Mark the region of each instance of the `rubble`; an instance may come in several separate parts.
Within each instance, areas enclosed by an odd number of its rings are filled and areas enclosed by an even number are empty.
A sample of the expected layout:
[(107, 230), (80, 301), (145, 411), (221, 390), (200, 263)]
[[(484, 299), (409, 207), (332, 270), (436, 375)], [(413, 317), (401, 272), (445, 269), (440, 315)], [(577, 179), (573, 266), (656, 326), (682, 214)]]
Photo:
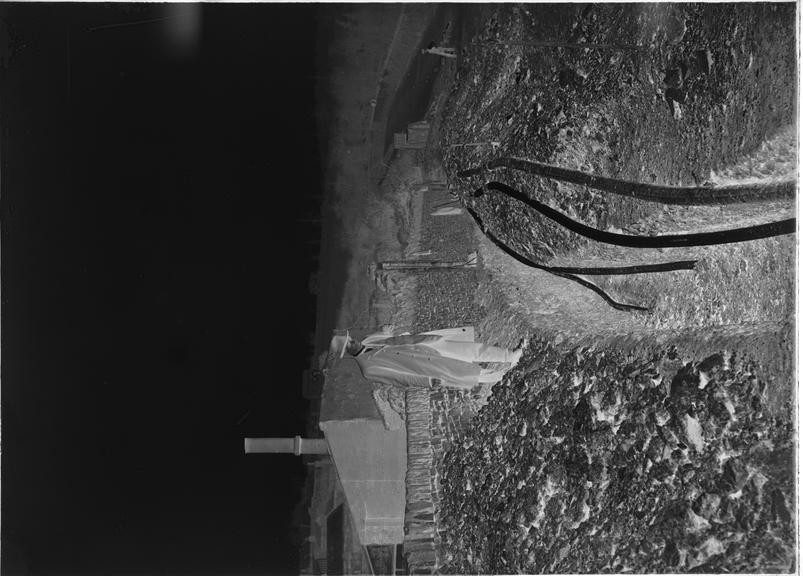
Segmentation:
[[(731, 353), (726, 356), (731, 365), (711, 372), (709, 386), (699, 389), (700, 368), (711, 364), (710, 358), (683, 363), (674, 370), (671, 389), (654, 383), (655, 370), (675, 350), (648, 344), (649, 339), (628, 353), (603, 345), (568, 349), (542, 340), (534, 345), (511, 380), (494, 388), (492, 399), (472, 423), (468, 442), (445, 455), (441, 480), (443, 496), (441, 517), (447, 528), (442, 546), (453, 554), (452, 563), (440, 571), (454, 573), (577, 573), (631, 570), (644, 573), (689, 570), (727, 572), (762, 571), (766, 565), (793, 569), (795, 543), (790, 500), (781, 495), (793, 492), (794, 476), (790, 455), (794, 444), (791, 402), (773, 412), (756, 408), (766, 402), (752, 364)], [(609, 420), (594, 420), (592, 404), (606, 410), (618, 405), (625, 418), (616, 431)], [(726, 392), (733, 406), (733, 416), (724, 418), (716, 406)], [(650, 416), (660, 409), (672, 415), (660, 427)], [(761, 450), (761, 439), (769, 439), (772, 450)], [(530, 434), (519, 433), (530, 422), (535, 427)], [(573, 386), (575, 374), (582, 374), (581, 386)], [(719, 462), (724, 450), (731, 451), (724, 465)]]

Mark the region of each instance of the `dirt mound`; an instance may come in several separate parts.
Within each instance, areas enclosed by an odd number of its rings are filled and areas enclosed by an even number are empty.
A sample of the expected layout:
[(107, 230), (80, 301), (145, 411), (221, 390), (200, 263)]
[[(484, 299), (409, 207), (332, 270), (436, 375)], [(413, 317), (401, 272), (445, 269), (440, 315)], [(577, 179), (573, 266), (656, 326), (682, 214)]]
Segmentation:
[(772, 409), (756, 363), (742, 350), (723, 350), (686, 361), (676, 347), (643, 341), (628, 350), (604, 344), (569, 348), (542, 341), (534, 343), (526, 359), (506, 386), (495, 386), (491, 402), (479, 413), (462, 445), (448, 452), (441, 467), (444, 502), (441, 515), (447, 528), (442, 546), (446, 573), (576, 573), (680, 571), (735, 572), (791, 570), (794, 562), (793, 433), (791, 401)]

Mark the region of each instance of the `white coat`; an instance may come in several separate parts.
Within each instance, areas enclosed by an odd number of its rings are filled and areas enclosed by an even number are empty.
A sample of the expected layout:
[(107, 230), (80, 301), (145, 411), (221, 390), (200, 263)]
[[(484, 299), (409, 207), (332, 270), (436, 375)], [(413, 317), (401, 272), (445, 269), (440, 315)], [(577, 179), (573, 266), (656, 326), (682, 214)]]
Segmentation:
[(452, 344), (459, 342), (474, 342), (474, 327), (463, 327), (429, 332), (415, 335), (407, 334), (392, 336), (383, 333), (373, 334), (362, 340), (364, 350), (355, 357), (365, 378), (371, 381), (388, 384), (412, 386), (429, 386), (433, 378), (440, 379), (444, 385), (462, 388), (472, 388), (478, 384), (481, 367), (467, 357), (463, 359), (453, 356), (445, 356), (438, 349), (439, 345)]

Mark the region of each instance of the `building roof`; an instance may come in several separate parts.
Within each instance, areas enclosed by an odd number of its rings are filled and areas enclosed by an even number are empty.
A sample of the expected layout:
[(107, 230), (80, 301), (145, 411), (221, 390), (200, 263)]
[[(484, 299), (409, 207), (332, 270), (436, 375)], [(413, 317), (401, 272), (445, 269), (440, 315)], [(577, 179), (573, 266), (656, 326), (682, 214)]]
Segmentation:
[(357, 362), (352, 358), (347, 357), (342, 359), (337, 359), (329, 363), (329, 367), (325, 371), (325, 377), (321, 401), (320, 422), (358, 420), (381, 420), (381, 416), (372, 395), (373, 385), (361, 375)]

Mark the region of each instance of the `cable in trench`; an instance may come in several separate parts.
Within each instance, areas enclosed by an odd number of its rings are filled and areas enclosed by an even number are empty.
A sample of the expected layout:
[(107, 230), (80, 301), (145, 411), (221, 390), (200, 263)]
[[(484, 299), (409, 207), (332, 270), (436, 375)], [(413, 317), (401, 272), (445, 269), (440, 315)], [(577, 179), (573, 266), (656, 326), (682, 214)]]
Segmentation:
[[(612, 268), (608, 269), (600, 268), (595, 269), (571, 268), (555, 268), (539, 264), (521, 255), (500, 240), (487, 229), (479, 216), (470, 206), (466, 205), (467, 210), (483, 232), (497, 247), (518, 261), (528, 266), (548, 272), (556, 276), (570, 280), (590, 289), (599, 295), (613, 308), (622, 311), (648, 312), (651, 308), (621, 303), (613, 300), (606, 292), (596, 285), (566, 270), (579, 271), (586, 274), (588, 270), (616, 270)], [(695, 261), (688, 261), (692, 269)], [(617, 272), (595, 272), (599, 274), (605, 273), (609, 274)]]
[(508, 157), (504, 157), (458, 172), (457, 176), (463, 178), (479, 175), (484, 171), (500, 168), (509, 168), (552, 179), (586, 186), (609, 193), (671, 205), (720, 205), (738, 203), (755, 203), (773, 200), (794, 200), (797, 187), (796, 179), (747, 184), (720, 186), (696, 186), (688, 187), (659, 185), (615, 179), (534, 161)]
[[(778, 222), (739, 229), (707, 233), (651, 237), (631, 236), (600, 231), (577, 222), (529, 197), (517, 190), (499, 182), (488, 182), (488, 188), (505, 194), (529, 205), (539, 212), (572, 231), (598, 241), (632, 247), (664, 247), (697, 246), (744, 241), (795, 232), (795, 218)], [(649, 311), (649, 308), (621, 303), (614, 300), (596, 285), (575, 275), (576, 273), (622, 275), (679, 270), (694, 269), (696, 261), (690, 260), (647, 265), (601, 268), (552, 267), (539, 264), (519, 254), (500, 240), (487, 229), (479, 216), (470, 206), (466, 205), (467, 210), (483, 232), (491, 241), (506, 253), (525, 265), (571, 280), (594, 291), (615, 309), (625, 311)], [(474, 198), (484, 195), (484, 189), (480, 188), (473, 193)]]
[[(672, 235), (650, 236), (629, 235), (607, 232), (590, 227), (574, 220), (552, 208), (501, 182), (488, 182), (488, 189), (500, 192), (526, 204), (541, 214), (571, 231), (599, 242), (628, 247), (641, 248), (690, 247), (742, 242), (794, 233), (796, 229), (796, 219), (791, 218), (765, 224), (761, 224), (742, 228), (710, 232)], [(482, 187), (473, 193), (475, 198), (483, 194)]]

